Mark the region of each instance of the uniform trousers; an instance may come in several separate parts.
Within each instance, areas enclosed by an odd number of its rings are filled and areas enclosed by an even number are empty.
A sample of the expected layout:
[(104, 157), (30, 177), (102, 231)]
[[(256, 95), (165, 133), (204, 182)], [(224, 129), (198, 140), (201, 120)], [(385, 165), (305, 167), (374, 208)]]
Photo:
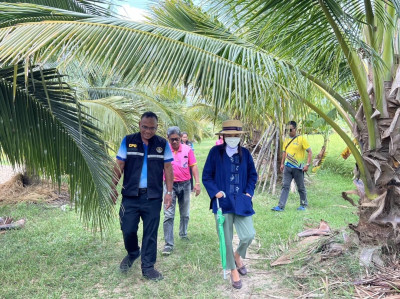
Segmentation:
[(141, 266), (143, 270), (154, 268), (154, 264), (156, 263), (157, 249), (157, 237), (160, 218), (160, 214), (162, 202), (162, 198), (152, 199), (148, 199), (146, 189), (140, 189), (139, 195), (135, 197), (123, 197), (119, 214), (123, 236), (125, 248), (129, 255), (136, 258), (140, 250), (138, 242), (138, 226), (141, 218), (143, 222), (142, 248), (141, 253)]

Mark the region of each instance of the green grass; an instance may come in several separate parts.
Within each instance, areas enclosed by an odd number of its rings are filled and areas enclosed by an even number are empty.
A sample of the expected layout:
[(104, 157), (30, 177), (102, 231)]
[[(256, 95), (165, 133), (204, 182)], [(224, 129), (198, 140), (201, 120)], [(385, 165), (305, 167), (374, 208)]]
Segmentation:
[[(305, 225), (309, 225), (318, 226), (320, 220), (323, 219), (327, 221), (332, 228), (339, 228), (348, 223), (354, 222), (358, 219), (355, 214), (356, 209), (342, 199), (341, 192), (348, 190), (355, 189), (351, 179), (353, 162), (350, 158), (345, 161), (340, 156), (341, 150), (345, 148), (345, 144), (339, 139), (337, 135), (332, 135), (328, 147), (328, 156), (325, 162), (319, 171), (315, 175), (310, 172), (310, 176), (305, 178), (312, 182), (306, 185), (309, 208), (304, 212), (300, 212), (296, 210), (299, 205), (299, 194), (290, 193), (287, 204), (283, 213), (272, 212), (270, 209), (278, 204), (280, 193), (280, 189), (273, 195), (266, 193), (259, 194), (255, 197), (254, 202), (256, 213), (254, 220), (255, 224), (258, 228), (257, 233), (261, 241), (263, 250), (265, 253), (269, 251), (271, 247), (281, 240), (286, 241), (289, 237), (293, 236), (293, 232), (299, 232), (305, 229)], [(323, 143), (323, 139), (321, 135), (309, 135), (308, 138), (314, 156), (318, 153)]]
[[(103, 239), (85, 229), (74, 211), (64, 211), (41, 204), (25, 204), (0, 206), (0, 216), (11, 216), (15, 219), (26, 218), (27, 222), (25, 228), (0, 235), (1, 248), (0, 253), (0, 298), (192, 298), (212, 298), (221, 297), (221, 285), (229, 286), (229, 282), (223, 280), (219, 257), (218, 241), (213, 214), (209, 210), (209, 200), (203, 187), (201, 195), (191, 199), (191, 217), (189, 225), (189, 242), (182, 241), (177, 238), (174, 253), (168, 257), (161, 256), (163, 241), (162, 224), (159, 230), (158, 254), (156, 268), (162, 272), (166, 279), (157, 283), (146, 281), (141, 276), (140, 263), (135, 262), (131, 270), (126, 275), (119, 273), (118, 266), (125, 254), (117, 213), (112, 226), (106, 233)], [(267, 259), (256, 266), (262, 269), (269, 269), (269, 261), (279, 253), (278, 246), (284, 245), (310, 224), (316, 227), (321, 219), (326, 220), (334, 230), (356, 221), (355, 209), (340, 197), (341, 191), (353, 189), (351, 178), (352, 161), (336, 159), (345, 146), (333, 135), (329, 145), (327, 163), (317, 174), (312, 176), (311, 182), (307, 187), (310, 208), (304, 212), (297, 211), (299, 199), (297, 194), (290, 194), (285, 213), (274, 213), (269, 209), (277, 203), (279, 195), (257, 194), (254, 199), (255, 216), (254, 222), (260, 247), (259, 253)], [(205, 140), (200, 144), (195, 144), (195, 151), (201, 173), (209, 148), (214, 144), (215, 140)], [(321, 135), (308, 136), (314, 153), (318, 152), (322, 143)], [(316, 280), (307, 281), (312, 287), (321, 281), (317, 276)], [(177, 236), (179, 218), (176, 217), (175, 236)], [(139, 231), (141, 240), (141, 225)]]
[[(339, 174), (348, 177), (353, 177), (353, 171), (355, 164), (355, 160), (353, 155), (351, 155), (345, 161), (340, 155), (343, 150), (347, 147), (343, 140), (336, 134), (331, 134), (327, 146), (327, 155), (326, 159), (321, 168), (329, 171), (329, 173)], [(313, 147), (313, 152), (314, 156), (318, 154), (321, 148), (323, 143), (323, 139), (321, 135), (308, 135), (307, 137)]]

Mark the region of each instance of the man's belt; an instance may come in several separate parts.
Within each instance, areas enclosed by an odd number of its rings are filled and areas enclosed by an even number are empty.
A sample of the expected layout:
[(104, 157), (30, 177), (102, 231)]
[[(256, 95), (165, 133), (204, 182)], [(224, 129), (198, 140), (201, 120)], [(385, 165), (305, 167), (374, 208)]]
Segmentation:
[(187, 181), (181, 181), (175, 182), (174, 180), (174, 184), (183, 184), (191, 181), (189, 180), (185, 180)]
[(139, 188), (139, 194), (142, 194), (147, 193), (147, 188)]

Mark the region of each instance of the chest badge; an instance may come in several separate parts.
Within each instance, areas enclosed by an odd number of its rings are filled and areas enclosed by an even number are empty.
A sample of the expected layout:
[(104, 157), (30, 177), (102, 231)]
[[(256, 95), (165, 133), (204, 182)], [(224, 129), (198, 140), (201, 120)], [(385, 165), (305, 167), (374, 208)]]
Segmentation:
[(137, 144), (129, 144), (129, 146), (128, 144), (129, 148), (136, 148), (137, 146)]
[(157, 147), (156, 150), (158, 153), (162, 153), (163, 152), (163, 148), (161, 147)]

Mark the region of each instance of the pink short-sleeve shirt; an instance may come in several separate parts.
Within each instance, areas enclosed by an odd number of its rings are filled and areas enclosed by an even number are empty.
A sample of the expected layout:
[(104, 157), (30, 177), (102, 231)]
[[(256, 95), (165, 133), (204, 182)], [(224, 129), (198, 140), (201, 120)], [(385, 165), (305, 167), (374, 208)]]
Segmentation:
[(197, 163), (194, 153), (190, 146), (184, 144), (180, 144), (179, 150), (175, 152), (171, 145), (170, 145), (174, 160), (171, 163), (173, 167), (174, 177), (174, 182), (180, 182), (190, 180), (191, 176), (190, 175), (190, 167), (196, 165)]

